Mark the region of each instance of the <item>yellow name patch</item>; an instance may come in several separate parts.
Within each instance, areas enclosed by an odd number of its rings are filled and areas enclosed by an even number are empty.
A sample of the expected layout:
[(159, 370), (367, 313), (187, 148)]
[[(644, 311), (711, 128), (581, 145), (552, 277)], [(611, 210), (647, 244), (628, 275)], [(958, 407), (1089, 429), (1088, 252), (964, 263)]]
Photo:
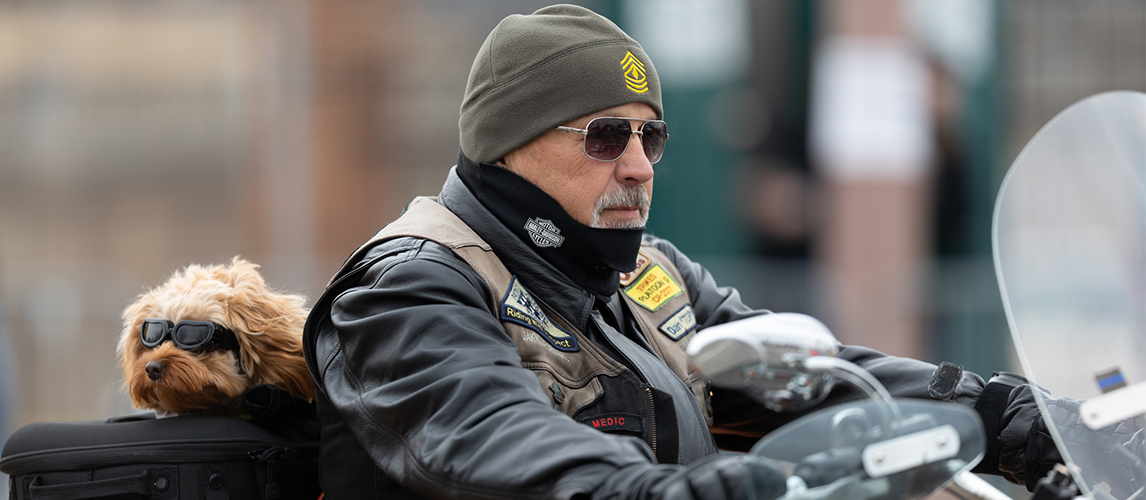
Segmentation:
[(645, 93), (648, 89), (648, 83), (646, 77), (646, 71), (644, 65), (629, 51), (622, 60), (621, 64), (626, 82), (627, 87), (631, 90), (637, 93)]
[(658, 263), (652, 267), (629, 287), (625, 289), (625, 294), (643, 307), (654, 312), (671, 299), (682, 293), (684, 291)]

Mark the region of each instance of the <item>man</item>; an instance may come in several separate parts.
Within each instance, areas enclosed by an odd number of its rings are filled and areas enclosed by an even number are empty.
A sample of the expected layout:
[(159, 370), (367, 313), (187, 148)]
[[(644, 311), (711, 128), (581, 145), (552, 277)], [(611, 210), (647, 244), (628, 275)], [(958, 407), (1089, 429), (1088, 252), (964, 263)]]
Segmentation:
[[(717, 447), (743, 451), (765, 433), (794, 417), (768, 411), (736, 393), (713, 390), (688, 367), (683, 348), (696, 332), (710, 326), (765, 313), (745, 306), (734, 289), (718, 287), (708, 272), (664, 240), (643, 234), (652, 193), (654, 169), (668, 139), (655, 69), (640, 45), (605, 18), (580, 7), (562, 5), (504, 19), (485, 40), (472, 67), (460, 116), (461, 155), (437, 199), (416, 199), (403, 214), (350, 257), (314, 308), (306, 328), (306, 355), (315, 379), (323, 431), (322, 482), (329, 498), (748, 498), (747, 485), (753, 479), (762, 498), (783, 493), (783, 476), (753, 458), (717, 455)], [(1037, 410), (1016, 379), (987, 384), (976, 375), (846, 346), (839, 355), (868, 369), (897, 396), (941, 399), (975, 407), (983, 417), (992, 444), (981, 470), (997, 473), (999, 466), (1018, 481), (1042, 471), (1023, 453)], [(855, 396), (841, 389), (828, 403)]]

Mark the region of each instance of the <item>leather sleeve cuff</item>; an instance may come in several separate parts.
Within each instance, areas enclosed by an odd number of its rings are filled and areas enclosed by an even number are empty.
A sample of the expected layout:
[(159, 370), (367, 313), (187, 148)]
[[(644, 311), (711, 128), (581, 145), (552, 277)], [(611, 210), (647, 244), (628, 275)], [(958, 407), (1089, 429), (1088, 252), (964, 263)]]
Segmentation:
[(1028, 384), (1027, 380), (1021, 376), (1008, 372), (995, 372), (977, 399), (974, 409), (979, 415), (983, 423), (987, 445), (984, 459), (971, 471), (976, 473), (1000, 475), (999, 464), (1000, 444), (998, 438), (1003, 415), (1008, 405), (1009, 396), (1014, 388)]

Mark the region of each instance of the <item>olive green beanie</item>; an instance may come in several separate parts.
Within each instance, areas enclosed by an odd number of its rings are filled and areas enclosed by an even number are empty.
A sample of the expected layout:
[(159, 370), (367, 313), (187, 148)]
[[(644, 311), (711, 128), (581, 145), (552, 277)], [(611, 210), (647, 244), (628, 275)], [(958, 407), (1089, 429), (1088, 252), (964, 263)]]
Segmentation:
[(658, 119), (663, 119), (660, 84), (654, 67), (640, 45), (608, 19), (582, 7), (571, 5), (555, 5), (538, 10), (530, 15), (512, 15), (502, 20), (489, 35), (479, 50), (470, 72), (459, 120), (461, 150), (470, 160), (485, 163), (494, 162), (558, 125), (609, 108), (629, 103), (644, 103), (653, 108)]

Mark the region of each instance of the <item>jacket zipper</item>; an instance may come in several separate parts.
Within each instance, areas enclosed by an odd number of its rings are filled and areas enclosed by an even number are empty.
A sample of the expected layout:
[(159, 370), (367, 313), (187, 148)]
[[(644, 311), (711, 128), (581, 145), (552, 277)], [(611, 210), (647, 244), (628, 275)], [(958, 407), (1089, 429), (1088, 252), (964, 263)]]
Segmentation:
[(652, 450), (655, 458), (657, 452), (656, 421), (656, 415), (653, 395), (650, 388), (646, 385), (645, 389), (650, 405), (650, 438)]
[[(635, 375), (641, 381), (647, 396), (649, 403), (650, 427), (650, 443), (655, 458), (657, 451), (656, 418), (655, 403), (648, 379), (641, 371), (636, 363), (620, 349), (615, 344), (608, 334), (605, 334), (605, 339), (618, 353), (623, 358), (628, 362), (629, 371)], [(598, 328), (603, 330), (609, 325), (600, 325), (605, 322), (599, 318)], [(618, 331), (617, 335), (624, 335)]]

